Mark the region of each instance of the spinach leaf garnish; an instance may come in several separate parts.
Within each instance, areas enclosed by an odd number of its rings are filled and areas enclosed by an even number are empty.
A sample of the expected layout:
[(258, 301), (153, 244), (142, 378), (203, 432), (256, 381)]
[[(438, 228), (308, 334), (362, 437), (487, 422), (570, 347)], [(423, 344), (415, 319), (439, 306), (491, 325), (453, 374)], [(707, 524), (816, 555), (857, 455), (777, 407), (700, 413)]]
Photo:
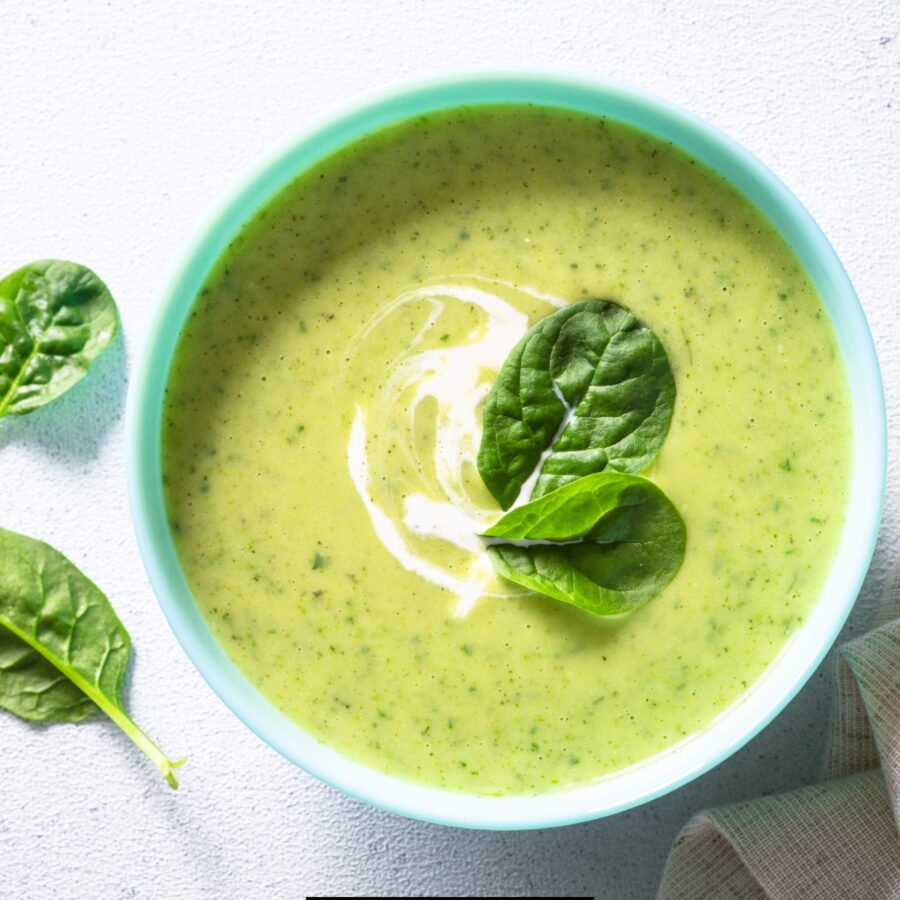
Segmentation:
[[(477, 463), (480, 476), (503, 510), (513, 505), (523, 486), (549, 448), (532, 496), (537, 498), (579, 478), (607, 469), (634, 474), (644, 469), (658, 453), (668, 431), (674, 406), (675, 384), (666, 354), (656, 335), (621, 306), (606, 300), (579, 301), (546, 317), (529, 330), (507, 358), (485, 402), (483, 432)], [(561, 433), (556, 435), (572, 413)]]
[(0, 279), (0, 416), (26, 414), (59, 396), (84, 377), (93, 361), (112, 342), (118, 327), (118, 315), (115, 303), (104, 283), (90, 270), (73, 262), (47, 260), (31, 263)]
[(43, 542), (0, 528), (0, 707), (24, 719), (36, 721), (79, 722), (101, 709), (154, 763), (172, 788), (179, 786), (174, 770), (184, 762), (171, 762), (163, 752), (131, 719), (121, 701), (122, 682), (129, 662), (131, 641), (104, 593), (64, 556)]
[(524, 543), (497, 543), (487, 549), (497, 573), (518, 584), (599, 615), (617, 615), (635, 610), (661, 591), (672, 579), (682, 564), (687, 536), (682, 518), (666, 495), (649, 480), (629, 474), (602, 472), (584, 477), (509, 512), (483, 535)]
[(612, 616), (631, 612), (656, 595), (672, 580), (683, 562), (687, 532), (679, 513), (658, 486), (638, 475), (656, 456), (668, 432), (674, 408), (675, 383), (664, 348), (654, 333), (624, 308), (608, 300), (588, 300), (572, 304), (535, 324), (512, 350), (485, 402), (483, 434), (477, 462), (483, 481), (504, 510), (516, 502), (527, 480), (537, 475), (530, 501), (510, 511), (482, 536), (510, 541), (490, 545), (487, 551), (498, 574), (522, 586), (599, 615)]

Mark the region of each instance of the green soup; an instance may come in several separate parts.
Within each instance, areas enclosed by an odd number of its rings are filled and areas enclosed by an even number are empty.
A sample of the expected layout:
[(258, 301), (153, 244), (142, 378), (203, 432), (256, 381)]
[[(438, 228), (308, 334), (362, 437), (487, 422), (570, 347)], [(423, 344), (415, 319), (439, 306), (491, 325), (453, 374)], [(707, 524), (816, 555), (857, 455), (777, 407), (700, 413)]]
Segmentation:
[[(183, 567), (197, 602), (228, 653), (265, 696), (322, 742), (381, 770), (428, 784), (489, 795), (542, 792), (587, 781), (657, 754), (707, 725), (756, 681), (809, 611), (823, 583), (842, 528), (851, 466), (848, 387), (828, 318), (799, 263), (765, 219), (716, 175), (661, 141), (602, 119), (525, 106), (467, 108), (418, 118), (363, 139), (295, 180), (247, 224), (213, 270), (183, 330), (167, 390), (162, 443), (169, 518)], [(676, 580), (642, 609), (615, 620), (603, 619), (505, 583), (494, 575), (477, 533), (501, 515), (474, 468), (483, 400), (507, 354), (529, 326), (567, 302), (590, 297), (614, 299), (647, 323), (664, 342), (678, 391), (670, 434), (647, 474), (670, 496), (687, 524), (687, 552)]]

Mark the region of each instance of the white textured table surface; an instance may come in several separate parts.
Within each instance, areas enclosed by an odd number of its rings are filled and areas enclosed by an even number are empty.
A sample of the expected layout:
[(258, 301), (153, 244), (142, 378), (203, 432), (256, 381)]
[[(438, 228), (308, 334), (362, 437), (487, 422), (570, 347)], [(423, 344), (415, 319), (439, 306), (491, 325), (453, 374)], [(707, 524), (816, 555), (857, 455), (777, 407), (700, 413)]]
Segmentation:
[[(829, 659), (788, 709), (745, 749), (706, 776), (655, 803), (606, 820), (547, 832), (490, 834), (458, 831), (407, 821), (368, 809), (319, 784), (281, 759), (231, 716), (196, 673), (167, 627), (146, 579), (132, 533), (126, 501), (123, 440), (126, 380), (165, 279), (194, 229), (244, 172), (317, 113), (382, 83), (459, 67), (554, 67), (627, 81), (681, 103), (742, 141), (785, 180), (818, 219), (850, 272), (873, 328), (886, 382), (890, 423), (896, 435), (900, 386), (900, 19), (896, 2), (872, 0), (661, 0), (655, 3), (505, 0), (484, 4), (463, 0), (317, 0), (191, 4), (172, 0), (0, 2), (0, 272), (40, 257), (67, 257), (90, 264), (108, 282), (122, 309), (125, 336), (82, 384), (47, 410), (0, 424), (0, 524), (46, 539), (63, 550), (107, 591), (137, 646), (129, 696), (134, 714), (171, 754), (190, 754), (181, 790), (173, 794), (109, 722), (41, 728), (0, 716), (0, 897), (297, 897), (306, 894), (581, 894), (615, 898), (652, 897), (671, 839), (690, 814), (701, 808), (807, 783), (815, 778), (828, 716), (833, 659)], [(891, 470), (885, 519), (874, 565), (844, 635), (864, 631), (900, 536), (896, 465)]]

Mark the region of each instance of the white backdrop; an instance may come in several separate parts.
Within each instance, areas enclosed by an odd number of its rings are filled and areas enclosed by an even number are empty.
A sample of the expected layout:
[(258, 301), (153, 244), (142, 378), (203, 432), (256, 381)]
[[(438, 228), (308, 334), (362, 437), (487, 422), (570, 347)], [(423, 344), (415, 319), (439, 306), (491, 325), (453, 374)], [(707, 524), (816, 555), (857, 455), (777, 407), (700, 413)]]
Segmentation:
[[(125, 338), (70, 395), (27, 418), (0, 423), (0, 523), (54, 543), (105, 589), (133, 637), (136, 649), (130, 692), (130, 709), (172, 755), (189, 754), (181, 791), (173, 794), (109, 722), (42, 728), (0, 715), (0, 897), (297, 897), (306, 894), (580, 894), (616, 898), (652, 897), (671, 839), (688, 816), (698, 809), (813, 781), (829, 716), (831, 657), (789, 708), (743, 751), (698, 781), (646, 807), (603, 821), (547, 832), (494, 834), (465, 832), (410, 822), (368, 809), (322, 786), (284, 761), (243, 727), (201, 681), (169, 631), (144, 575), (126, 505), (123, 432), (126, 380), (165, 279), (194, 230), (251, 165), (299, 130), (305, 120), (362, 91), (400, 79), (459, 68), (554, 67), (628, 82), (685, 105), (743, 142), (788, 183), (821, 224), (850, 272), (872, 325), (885, 377), (891, 428), (896, 436), (900, 382), (900, 186), (900, 15), (891, 0), (675, 0), (641, 3), (587, 0), (377, 0), (235, 0), (220, 4), (164, 0), (0, 1), (0, 273), (41, 256), (77, 259), (96, 269), (121, 304)], [(884, 523), (873, 569), (844, 635), (864, 631), (900, 538), (895, 458)]]

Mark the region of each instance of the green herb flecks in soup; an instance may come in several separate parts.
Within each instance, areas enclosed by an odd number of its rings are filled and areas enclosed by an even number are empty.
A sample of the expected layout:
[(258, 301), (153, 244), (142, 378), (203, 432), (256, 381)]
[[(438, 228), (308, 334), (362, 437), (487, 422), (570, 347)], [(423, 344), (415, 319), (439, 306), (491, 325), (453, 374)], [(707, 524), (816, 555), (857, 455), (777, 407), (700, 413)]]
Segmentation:
[[(376, 768), (433, 785), (488, 794), (540, 792), (586, 781), (649, 757), (698, 731), (746, 691), (787, 643), (818, 594), (840, 535), (847, 495), (851, 443), (847, 386), (829, 322), (800, 264), (765, 220), (715, 175), (659, 141), (599, 118), (513, 106), (441, 112), (375, 134), (315, 167), (281, 192), (240, 233), (213, 271), (184, 329), (166, 396), (163, 454), (170, 521), (182, 564), (198, 603), (222, 645), (264, 695), (321, 741)], [(496, 523), (516, 495), (505, 483), (495, 500), (478, 473), (478, 453), (487, 398), (511, 353), (530, 328), (575, 301), (600, 297), (624, 306), (664, 347), (679, 394), (673, 407), (663, 377), (648, 386), (645, 418), (622, 433), (649, 436), (628, 449), (634, 476), (649, 477), (682, 517), (688, 537), (683, 564), (653, 600), (625, 616), (606, 620), (497, 576), (480, 535)], [(589, 475), (561, 490), (607, 475), (597, 459), (573, 472), (546, 457), (547, 476)], [(614, 550), (597, 556), (595, 585), (620, 577)], [(601, 444), (607, 456), (618, 453), (622, 438), (612, 434)]]

